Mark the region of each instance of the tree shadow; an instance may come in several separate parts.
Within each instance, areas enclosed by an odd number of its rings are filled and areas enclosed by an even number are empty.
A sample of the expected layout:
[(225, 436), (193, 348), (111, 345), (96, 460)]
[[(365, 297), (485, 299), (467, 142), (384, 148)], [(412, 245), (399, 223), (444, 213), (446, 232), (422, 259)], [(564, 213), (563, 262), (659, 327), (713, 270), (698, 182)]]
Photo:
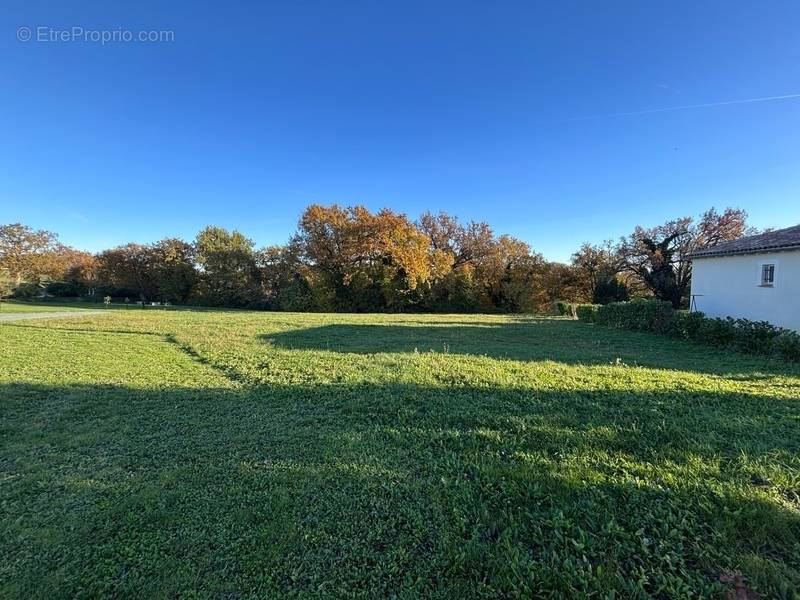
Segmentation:
[(5, 557), (3, 596), (61, 595), (275, 595), (340, 590), (379, 596), (475, 597), (551, 594), (675, 597), (720, 595), (719, 572), (741, 568), (761, 593), (789, 597), (800, 588), (800, 520), (796, 484), (800, 434), (796, 400), (681, 390), (631, 394), (610, 390), (570, 391), (393, 384), (246, 385), (229, 389), (135, 388), (107, 385), (40, 385), (19, 383), (0, 386), (3, 410), (0, 549)]
[[(332, 324), (260, 335), (262, 340), (278, 348), (364, 354), (430, 352), (471, 355), (528, 362), (549, 360), (569, 364), (596, 365), (621, 364), (663, 369), (671, 369), (729, 376), (734, 362), (738, 370), (733, 375), (742, 379), (767, 379), (771, 374), (800, 373), (800, 368), (769, 358), (743, 355), (654, 334), (632, 332), (596, 327), (582, 323), (553, 319), (527, 319), (508, 323), (477, 325), (470, 323), (450, 322), (446, 324), (416, 325), (396, 324)], [(592, 328), (592, 335), (587, 335), (586, 328)]]

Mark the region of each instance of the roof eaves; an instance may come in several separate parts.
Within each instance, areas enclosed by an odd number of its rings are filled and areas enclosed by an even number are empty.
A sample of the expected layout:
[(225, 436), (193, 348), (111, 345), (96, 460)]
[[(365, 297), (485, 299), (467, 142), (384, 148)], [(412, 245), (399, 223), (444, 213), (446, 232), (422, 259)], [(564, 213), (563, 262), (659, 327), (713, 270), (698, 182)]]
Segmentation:
[(690, 259), (745, 254), (754, 254), (770, 252), (776, 252), (796, 250), (800, 250), (800, 243), (796, 244), (786, 244), (771, 246), (766, 246), (725, 250), (723, 249), (716, 251), (712, 248), (695, 251), (686, 256)]

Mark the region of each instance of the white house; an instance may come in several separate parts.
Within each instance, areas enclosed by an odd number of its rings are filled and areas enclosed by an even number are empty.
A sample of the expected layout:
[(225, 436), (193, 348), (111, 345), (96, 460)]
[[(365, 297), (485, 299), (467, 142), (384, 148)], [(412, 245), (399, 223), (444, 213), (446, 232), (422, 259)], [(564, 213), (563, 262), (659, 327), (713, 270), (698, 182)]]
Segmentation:
[(689, 256), (693, 262), (691, 290), (693, 310), (701, 311), (710, 316), (742, 318), (770, 322), (779, 326), (800, 331), (800, 225), (789, 228), (721, 243), (712, 247), (696, 251)]

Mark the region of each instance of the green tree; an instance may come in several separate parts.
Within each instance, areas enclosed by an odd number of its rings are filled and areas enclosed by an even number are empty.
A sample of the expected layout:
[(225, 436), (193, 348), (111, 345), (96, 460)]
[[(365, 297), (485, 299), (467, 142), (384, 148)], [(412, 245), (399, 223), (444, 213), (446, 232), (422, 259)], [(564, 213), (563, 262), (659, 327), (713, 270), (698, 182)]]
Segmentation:
[(194, 294), (200, 303), (212, 306), (243, 307), (260, 300), (259, 276), (253, 242), (236, 230), (230, 231), (220, 227), (209, 226), (198, 233), (194, 246), (199, 272)]
[(273, 246), (265, 247), (257, 253), (257, 262), (260, 273), (260, 278), (265, 307), (278, 310), (297, 311), (312, 311), (318, 309), (310, 280), (310, 270), (304, 263), (300, 255), (301, 251), (296, 240), (284, 246)]
[(151, 257), (151, 268), (158, 299), (162, 301), (184, 303), (188, 301), (193, 291), (198, 276), (195, 264), (195, 250), (193, 245), (176, 238), (166, 238), (155, 243), (150, 247)]
[(591, 298), (592, 303), (597, 304), (607, 304), (613, 302), (626, 301), (631, 297), (627, 285), (619, 279), (618, 274), (612, 270), (601, 270), (597, 275)]

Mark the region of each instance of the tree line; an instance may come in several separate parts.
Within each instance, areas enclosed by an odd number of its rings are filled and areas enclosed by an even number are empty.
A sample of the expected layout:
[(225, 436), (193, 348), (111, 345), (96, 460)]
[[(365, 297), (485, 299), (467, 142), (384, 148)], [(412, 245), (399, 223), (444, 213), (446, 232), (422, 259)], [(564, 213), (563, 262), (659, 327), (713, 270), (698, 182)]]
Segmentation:
[(259, 248), (241, 232), (213, 226), (201, 230), (192, 242), (170, 237), (151, 244), (131, 243), (92, 254), (60, 244), (56, 234), (16, 223), (0, 226), (0, 297), (12, 295), (19, 298), (51, 296), (125, 299), (145, 304), (151, 302), (295, 311), (388, 312), (537, 312), (549, 310), (555, 301), (606, 303), (639, 296), (660, 298), (680, 307), (687, 304), (692, 268), (687, 256), (691, 251), (752, 233), (744, 210), (728, 208), (721, 213), (712, 208), (697, 219), (685, 217), (650, 228), (639, 227), (615, 243), (583, 244), (567, 263), (549, 262), (526, 243), (507, 235), (496, 235), (485, 222), (462, 222), (447, 213), (424, 213), (416, 222), (387, 208), (374, 213), (365, 208), (313, 205), (306, 208), (299, 220), (297, 231), (286, 244)]

